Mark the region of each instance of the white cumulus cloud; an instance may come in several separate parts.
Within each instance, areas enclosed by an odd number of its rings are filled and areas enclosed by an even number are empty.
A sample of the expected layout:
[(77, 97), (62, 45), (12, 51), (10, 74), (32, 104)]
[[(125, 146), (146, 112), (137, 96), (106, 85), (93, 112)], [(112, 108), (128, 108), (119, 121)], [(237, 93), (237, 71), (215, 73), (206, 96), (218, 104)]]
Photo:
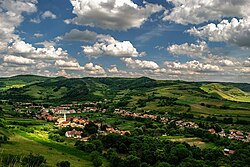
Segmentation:
[(57, 50), (54, 46), (50, 46), (42, 48), (36, 48), (34, 47), (30, 44), (20, 40), (16, 40), (12, 45), (8, 47), (8, 51), (13, 54), (19, 54), (23, 56), (24, 57), (36, 59), (47, 59), (51, 60), (60, 59), (68, 59), (69, 55), (68, 55), (67, 51), (65, 51), (61, 48), (57, 48)]
[(47, 19), (48, 18), (52, 19), (56, 19), (57, 17), (55, 14), (50, 11), (46, 10), (48, 11), (46, 11), (41, 15), (42, 19)]
[(168, 52), (174, 55), (187, 55), (193, 57), (198, 56), (202, 56), (205, 54), (203, 53), (208, 53), (209, 51), (209, 49), (206, 42), (204, 41), (203, 41), (196, 44), (190, 44), (186, 43), (178, 45), (176, 44), (172, 45), (167, 48)]
[(238, 19), (234, 18), (230, 21), (226, 20), (221, 21), (219, 24), (211, 23), (202, 27), (198, 28), (194, 27), (186, 31), (193, 35), (198, 36), (198, 37), (207, 39), (214, 42), (226, 42), (230, 43), (235, 44), (241, 47), (250, 47), (250, 19)]
[(151, 70), (158, 69), (159, 67), (159, 65), (155, 62), (154, 61), (140, 60), (136, 59), (134, 60), (131, 58), (122, 58), (122, 59), (126, 64), (128, 66), (132, 68), (147, 69), (153, 69)]
[(96, 57), (100, 56), (104, 56), (123, 57), (136, 57), (144, 55), (146, 53), (138, 53), (138, 52), (135, 47), (134, 47), (130, 41), (121, 41), (123, 42), (118, 41), (112, 37), (108, 35), (99, 35), (97, 36), (98, 40), (93, 46), (82, 46), (84, 54), (88, 56)]
[(35, 0), (21, 0), (17, 1), (13, 0), (1, 0), (0, 3), (0, 51), (2, 51), (6, 50), (9, 43), (13, 42), (14, 38), (15, 39), (19, 37), (15, 34), (15, 30), (21, 23), (24, 20), (23, 13), (27, 13), (29, 14), (37, 11), (36, 5), (37, 1)]
[(84, 70), (87, 74), (92, 75), (104, 75), (105, 73), (105, 71), (102, 66), (98, 65), (94, 65), (93, 63), (88, 63), (84, 65)]
[(223, 71), (223, 69), (216, 65), (214, 65), (206, 63), (202, 63), (196, 60), (191, 60), (193, 61), (189, 61), (185, 63), (177, 62), (173, 62), (167, 61), (163, 64), (165, 64), (167, 68), (169, 68), (173, 70), (187, 70), (193, 72), (191, 71), (196, 72), (218, 72)]
[(174, 7), (168, 11), (165, 12), (165, 17), (162, 19), (167, 20), (168, 20), (185, 25), (190, 23), (193, 24), (197, 24), (209, 21), (210, 20), (221, 20), (221, 18), (230, 17), (237, 17), (241, 18), (250, 16), (250, 10), (248, 9), (250, 4), (250, 1), (246, 0), (169, 0), (167, 1), (171, 3), (175, 6)]
[(94, 32), (88, 30), (82, 31), (81, 31), (77, 29), (72, 29), (71, 31), (67, 33), (63, 36), (60, 38), (64, 40), (77, 41), (95, 41), (97, 37), (98, 34)]
[(70, 61), (60, 60), (56, 60), (55, 63), (56, 66), (63, 67), (80, 67), (79, 63), (75, 61), (71, 60)]
[(250, 67), (250, 58), (248, 58), (248, 59), (244, 61), (243, 65), (246, 67)]
[(6, 63), (10, 63), (17, 64), (26, 65), (35, 64), (35, 61), (31, 59), (25, 58), (21, 56), (7, 55), (6, 55), (3, 57), (3, 61)]
[(138, 28), (154, 13), (161, 11), (163, 7), (159, 5), (147, 3), (143, 6), (139, 6), (131, 0), (69, 0), (73, 6), (73, 13), (78, 16), (70, 20), (64, 21), (67, 23), (73, 23), (81, 25), (95, 26), (107, 29), (120, 30), (126, 30), (132, 28)]

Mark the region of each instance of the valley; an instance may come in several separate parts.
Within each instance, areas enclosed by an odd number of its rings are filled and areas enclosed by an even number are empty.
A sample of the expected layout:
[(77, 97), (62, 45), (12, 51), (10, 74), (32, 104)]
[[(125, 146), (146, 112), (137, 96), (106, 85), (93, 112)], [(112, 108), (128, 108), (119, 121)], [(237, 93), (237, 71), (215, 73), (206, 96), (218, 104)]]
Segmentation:
[[(23, 75), (7, 78), (0, 78), (0, 104), (1, 114), (0, 127), (1, 144), (0, 151), (2, 158), (0, 164), (21, 164), (23, 157), (27, 159), (33, 156), (41, 156), (47, 161), (38, 161), (40, 157), (36, 157), (38, 165), (55, 166), (61, 163), (70, 163), (72, 167), (83, 166), (140, 166), (144, 165), (153, 166), (159, 166), (164, 163), (171, 166), (181, 166), (186, 165), (191, 161), (197, 161), (198, 166), (219, 166), (223, 165), (232, 166), (240, 162), (243, 166), (247, 164), (247, 159), (242, 159), (241, 152), (249, 150), (250, 132), (250, 93), (247, 89), (250, 85), (246, 84), (195, 82), (156, 80), (144, 77), (138, 78), (70, 78), (59, 77), (53, 78)], [(188, 155), (181, 155), (177, 150), (186, 150)], [(218, 156), (212, 158), (211, 153)], [(180, 158), (177, 162), (174, 158)], [(195, 155), (198, 151), (199, 155)]]

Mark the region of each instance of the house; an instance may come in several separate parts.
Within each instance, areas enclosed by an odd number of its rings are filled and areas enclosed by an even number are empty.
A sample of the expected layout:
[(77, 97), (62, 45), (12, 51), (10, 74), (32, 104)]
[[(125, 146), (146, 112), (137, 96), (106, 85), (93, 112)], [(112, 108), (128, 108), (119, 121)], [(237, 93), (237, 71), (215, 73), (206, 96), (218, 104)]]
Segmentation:
[(236, 130), (236, 134), (242, 136), (244, 135), (242, 131), (238, 130), (237, 132)]
[(65, 134), (66, 137), (71, 138), (81, 138), (82, 131), (77, 131), (74, 129), (71, 131), (67, 131)]
[(215, 129), (212, 128), (208, 130), (211, 134), (215, 134), (216, 133)]
[(82, 138), (81, 141), (88, 141), (89, 140), (91, 136), (89, 136)]
[(64, 123), (63, 122), (67, 120), (64, 118), (60, 118), (57, 120), (58, 124)]
[(234, 154), (234, 152), (236, 151), (232, 150), (226, 148), (223, 150), (224, 154), (224, 155), (228, 156), (232, 154)]

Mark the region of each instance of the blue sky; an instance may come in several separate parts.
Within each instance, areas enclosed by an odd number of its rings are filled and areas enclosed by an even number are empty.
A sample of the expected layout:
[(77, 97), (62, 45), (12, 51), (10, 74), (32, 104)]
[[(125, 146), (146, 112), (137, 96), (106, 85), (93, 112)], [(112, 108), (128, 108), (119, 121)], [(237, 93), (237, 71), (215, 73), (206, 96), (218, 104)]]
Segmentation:
[(32, 74), (50, 76), (78, 77), (93, 76), (135, 77), (146, 76), (158, 79), (176, 79), (192, 81), (215, 81), (238, 82), (250, 82), (250, 11), (248, 7), (250, 2), (245, 0), (234, 1), (222, 0), (156, 0), (91, 0), (0, 0), (0, 76), (11, 76), (21, 74)]

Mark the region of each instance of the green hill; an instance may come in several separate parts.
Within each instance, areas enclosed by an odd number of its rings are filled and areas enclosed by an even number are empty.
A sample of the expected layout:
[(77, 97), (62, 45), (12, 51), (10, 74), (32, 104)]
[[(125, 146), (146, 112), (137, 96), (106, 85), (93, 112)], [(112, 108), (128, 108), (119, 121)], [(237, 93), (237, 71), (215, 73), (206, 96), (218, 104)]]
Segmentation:
[(4, 91), (12, 88), (21, 88), (27, 85), (28, 85), (44, 81), (48, 79), (48, 78), (43, 76), (29, 75), (20, 75), (16, 76), (3, 78), (0, 78), (0, 91)]
[[(39, 77), (31, 76), (29, 79), (29, 76), (18, 76), (14, 78), (3, 78), (2, 81), (3, 85), (1, 95), (2, 99), (10, 100), (15, 101), (28, 101), (33, 100), (39, 102), (55, 102), (59, 101), (61, 102), (70, 101), (93, 100), (100, 100), (106, 98), (114, 97), (118, 91), (129, 89), (145, 90), (146, 89), (157, 86), (157, 81), (145, 77), (132, 79), (124, 78), (67, 78), (60, 77), (54, 78)], [(8, 89), (7, 85), (8, 83)]]
[(211, 84), (203, 85), (201, 88), (201, 89), (210, 94), (216, 94), (225, 99), (233, 101), (244, 102), (250, 102), (250, 93), (248, 92), (246, 92), (238, 88), (228, 85), (224, 85), (217, 83), (213, 83)]
[[(241, 87), (245, 90), (249, 88), (249, 84), (218, 83), (187, 82), (181, 81), (170, 81), (156, 80), (145, 77), (135, 78), (113, 78), (109, 77), (95, 78), (88, 77), (84, 78), (75, 78), (53, 77), (54, 78), (27, 75), (22, 76), (18, 76), (7, 78), (0, 78), (0, 83), (2, 83), (2, 90), (0, 94), (1, 99), (16, 101), (28, 101), (52, 103), (62, 103), (72, 101), (96, 101), (106, 99), (111, 99), (117, 101), (126, 101), (129, 107), (133, 106), (138, 107), (137, 103), (140, 98), (150, 105), (143, 109), (158, 108), (157, 103), (167, 97), (178, 99), (178, 103), (187, 105), (201, 103), (205, 101), (212, 101), (222, 98), (233, 101), (242, 102), (250, 102), (250, 93), (243, 91), (237, 87)], [(153, 100), (146, 100), (147, 97), (154, 95)]]

